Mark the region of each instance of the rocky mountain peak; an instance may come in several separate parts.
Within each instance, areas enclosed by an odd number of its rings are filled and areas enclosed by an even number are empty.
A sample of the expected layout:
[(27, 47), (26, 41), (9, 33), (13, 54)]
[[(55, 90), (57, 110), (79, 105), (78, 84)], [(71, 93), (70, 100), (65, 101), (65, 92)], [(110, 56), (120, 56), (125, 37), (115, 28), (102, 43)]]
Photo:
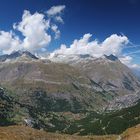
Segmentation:
[(104, 55), (104, 57), (112, 61), (114, 61), (118, 60), (118, 56), (117, 58), (116, 56), (112, 54), (110, 55)]
[(58, 62), (69, 63), (67, 64), (72, 63), (72, 64), (75, 63), (82, 62), (82, 63), (86, 62), (91, 61), (97, 62), (100, 61), (104, 63), (105, 62), (109, 62), (113, 61), (111, 62), (115, 61), (114, 62), (118, 60), (119, 60), (117, 56), (116, 58), (116, 56), (112, 54), (111, 55), (107, 55), (103, 54), (105, 55), (99, 57), (95, 57), (89, 54), (71, 54), (67, 55), (63, 54), (56, 54), (52, 57), (48, 57), (48, 59), (52, 60), (50, 61)]
[(23, 58), (23, 57), (27, 59), (32, 59), (30, 60), (35, 59), (36, 60), (39, 58), (37, 57), (28, 51), (24, 51), (18, 50), (20, 51), (15, 51), (10, 54), (1, 55), (0, 58), (0, 62), (4, 62), (10, 60), (14, 60), (18, 59)]

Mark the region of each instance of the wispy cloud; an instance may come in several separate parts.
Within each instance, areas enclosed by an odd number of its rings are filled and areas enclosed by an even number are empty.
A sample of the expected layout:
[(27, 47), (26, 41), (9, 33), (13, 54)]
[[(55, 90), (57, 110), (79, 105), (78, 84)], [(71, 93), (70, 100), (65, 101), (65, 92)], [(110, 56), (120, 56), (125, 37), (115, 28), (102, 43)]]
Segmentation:
[(126, 53), (125, 54), (125, 55), (129, 55), (140, 54), (140, 50), (135, 50), (137, 51), (133, 51)]
[(47, 16), (54, 16), (62, 13), (62, 12), (65, 8), (67, 6), (63, 5), (59, 5), (57, 6), (53, 6), (47, 11), (45, 12), (49, 15)]
[(62, 14), (66, 7), (65, 5), (56, 5), (58, 6), (53, 6), (48, 10), (45, 12), (50, 19), (54, 19), (56, 21), (60, 23), (64, 23), (64, 22), (62, 18)]
[(57, 25), (53, 24), (55, 25), (51, 25), (51, 28), (52, 30), (55, 34), (55, 39), (59, 38), (60, 36), (60, 30), (59, 30)]

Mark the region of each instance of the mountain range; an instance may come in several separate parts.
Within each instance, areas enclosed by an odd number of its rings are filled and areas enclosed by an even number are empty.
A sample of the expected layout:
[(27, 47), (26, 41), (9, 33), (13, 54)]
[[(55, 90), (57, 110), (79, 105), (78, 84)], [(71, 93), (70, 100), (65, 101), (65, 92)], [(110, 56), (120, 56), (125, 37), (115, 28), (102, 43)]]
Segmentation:
[[(101, 135), (106, 134), (117, 134), (121, 133), (126, 129), (139, 123), (139, 115), (140, 83), (138, 79), (128, 67), (121, 63), (121, 62), (115, 55), (105, 55), (99, 58), (95, 58), (89, 55), (68, 55), (70, 56), (55, 55), (52, 57), (49, 56), (45, 59), (41, 59), (27, 51), (18, 51), (10, 54), (0, 56), (0, 98), (0, 123), (2, 126), (9, 125), (14, 125), (25, 124), (33, 128), (42, 129), (52, 132), (59, 132), (63, 133), (84, 135), (95, 134)], [(120, 127), (117, 123), (122, 124)]]

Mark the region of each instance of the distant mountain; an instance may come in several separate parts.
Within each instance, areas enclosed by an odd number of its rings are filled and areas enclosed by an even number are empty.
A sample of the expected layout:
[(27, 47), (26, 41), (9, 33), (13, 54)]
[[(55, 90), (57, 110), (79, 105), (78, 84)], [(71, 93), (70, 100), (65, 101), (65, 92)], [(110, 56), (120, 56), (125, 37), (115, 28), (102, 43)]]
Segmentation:
[[(70, 65), (78, 69), (82, 72), (90, 79), (94, 86), (93, 87), (103, 92), (108, 92), (111, 97), (115, 99), (109, 102), (114, 105), (115, 105), (115, 103), (119, 102), (119, 106), (117, 109), (124, 107), (130, 106), (130, 102), (131, 104), (131, 105), (137, 100), (140, 95), (140, 83), (138, 79), (128, 67), (121, 63), (121, 62), (117, 57), (113, 55), (108, 55), (110, 56), (105, 55), (99, 58), (96, 58), (89, 55), (71, 55), (67, 56), (55, 55), (51, 60), (58, 63), (65, 63)], [(124, 104), (125, 101), (125, 106)], [(121, 98), (122, 96), (122, 100)], [(131, 99), (132, 97), (132, 101)]]
[(19, 58), (23, 58), (21, 57), (25, 58), (38, 60), (36, 59), (39, 59), (34, 55), (28, 51), (16, 51), (12, 53), (8, 55), (9, 54), (3, 55), (1, 55), (0, 58), (0, 62), (4, 62), (10, 60), (8, 61), (12, 60), (15, 60)]
[(104, 55), (105, 57), (106, 58), (112, 61), (117, 61), (118, 59), (119, 58), (115, 56), (111, 54), (112, 55), (106, 56), (108, 55)]

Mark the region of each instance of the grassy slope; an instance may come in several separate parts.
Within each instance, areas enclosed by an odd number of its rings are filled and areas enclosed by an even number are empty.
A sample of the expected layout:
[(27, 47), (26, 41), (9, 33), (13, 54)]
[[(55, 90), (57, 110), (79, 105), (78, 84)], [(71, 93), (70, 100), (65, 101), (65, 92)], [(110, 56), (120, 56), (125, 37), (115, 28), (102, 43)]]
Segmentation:
[(0, 140), (10, 140), (8, 139), (13, 140), (115, 140), (117, 136), (85, 136), (85, 137), (70, 135), (62, 135), (54, 133), (48, 133), (44, 131), (38, 130), (33, 129), (28, 127), (22, 126), (10, 126), (8, 127), (0, 127)]
[(46, 132), (42, 130), (37, 130), (26, 126), (20, 125), (14, 125), (16, 126), (0, 127), (0, 140), (34, 140), (139, 140), (140, 138), (140, 125), (138, 125), (134, 127), (128, 129), (121, 134), (119, 135), (113, 135), (95, 136), (94, 135), (88, 136), (83, 136), (69, 135), (53, 133)]
[(121, 136), (120, 136), (122, 140), (140, 140), (140, 125), (138, 125), (136, 126), (128, 129), (124, 132), (123, 132)]

